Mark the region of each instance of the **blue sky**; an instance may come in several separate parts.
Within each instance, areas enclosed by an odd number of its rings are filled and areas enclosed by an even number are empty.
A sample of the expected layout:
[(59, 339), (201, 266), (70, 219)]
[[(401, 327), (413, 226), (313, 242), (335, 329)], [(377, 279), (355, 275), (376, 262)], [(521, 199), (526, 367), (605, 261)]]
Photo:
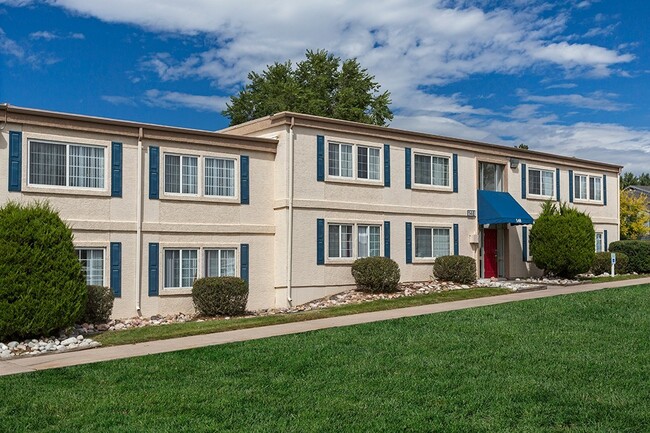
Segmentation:
[(27, 107), (211, 130), (225, 128), (229, 122), (219, 114), (230, 96), (240, 89), (250, 70), (260, 71), (273, 61), (301, 60), (306, 49), (326, 49), (343, 58), (356, 57), (392, 95), (395, 118), (390, 126), (509, 145), (526, 143), (533, 149), (616, 163), (635, 173), (650, 171), (650, 31), (650, 2), (602, 0), (553, 1), (519, 0), (504, 1), (484, 0), (396, 0), (391, 2), (331, 0), (242, 2), (207, 0), (140, 0), (136, 2), (124, 0), (0, 0), (0, 102)]

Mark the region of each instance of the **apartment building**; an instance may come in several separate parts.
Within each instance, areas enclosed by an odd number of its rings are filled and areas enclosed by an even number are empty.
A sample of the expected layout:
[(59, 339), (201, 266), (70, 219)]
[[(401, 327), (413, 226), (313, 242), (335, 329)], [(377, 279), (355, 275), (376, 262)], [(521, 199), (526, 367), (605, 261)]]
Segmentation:
[(355, 286), (349, 269), (356, 258), (377, 255), (392, 257), (400, 266), (402, 281), (429, 280), (436, 256), (459, 254), (475, 258), (481, 276), (514, 278), (540, 274), (529, 253), (528, 230), (545, 200), (566, 201), (591, 214), (596, 232), (594, 248), (600, 252), (619, 237), (619, 165), (371, 125), (284, 112), (216, 132), (185, 129), (6, 106), (0, 108), (0, 165), (9, 169), (0, 179), (0, 202), (48, 199), (72, 227), (78, 252), (90, 283), (111, 286), (117, 295), (114, 311), (116, 317), (190, 311), (192, 280), (205, 276), (236, 275), (250, 281), (249, 310), (299, 304)]

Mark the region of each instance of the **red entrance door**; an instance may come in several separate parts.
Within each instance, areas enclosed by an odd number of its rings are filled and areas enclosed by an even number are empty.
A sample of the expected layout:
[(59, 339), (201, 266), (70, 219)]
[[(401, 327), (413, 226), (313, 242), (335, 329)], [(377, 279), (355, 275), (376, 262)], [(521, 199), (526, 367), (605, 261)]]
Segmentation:
[(498, 277), (497, 258), (497, 229), (483, 229), (483, 236), (484, 278)]

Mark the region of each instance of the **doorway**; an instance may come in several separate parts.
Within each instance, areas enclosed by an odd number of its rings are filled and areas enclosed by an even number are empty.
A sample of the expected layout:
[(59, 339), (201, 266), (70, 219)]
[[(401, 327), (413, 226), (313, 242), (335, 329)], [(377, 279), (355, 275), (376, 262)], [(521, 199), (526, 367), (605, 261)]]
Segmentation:
[(498, 277), (498, 250), (497, 229), (483, 229), (483, 262), (484, 278)]

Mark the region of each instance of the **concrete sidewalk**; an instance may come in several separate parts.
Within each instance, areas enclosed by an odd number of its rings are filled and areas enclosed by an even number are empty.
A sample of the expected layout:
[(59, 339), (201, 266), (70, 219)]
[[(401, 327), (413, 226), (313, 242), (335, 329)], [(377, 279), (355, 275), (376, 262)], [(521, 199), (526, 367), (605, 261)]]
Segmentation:
[(547, 290), (508, 294), (499, 296), (458, 301), (366, 313), (330, 318), (230, 331), (164, 340), (64, 353), (57, 353), (39, 356), (14, 358), (0, 361), (0, 376), (84, 364), (181, 350), (271, 337), (345, 326), (402, 318), (519, 301), (598, 290), (602, 289), (644, 284), (650, 284), (650, 277), (631, 280), (570, 286), (549, 286)]

